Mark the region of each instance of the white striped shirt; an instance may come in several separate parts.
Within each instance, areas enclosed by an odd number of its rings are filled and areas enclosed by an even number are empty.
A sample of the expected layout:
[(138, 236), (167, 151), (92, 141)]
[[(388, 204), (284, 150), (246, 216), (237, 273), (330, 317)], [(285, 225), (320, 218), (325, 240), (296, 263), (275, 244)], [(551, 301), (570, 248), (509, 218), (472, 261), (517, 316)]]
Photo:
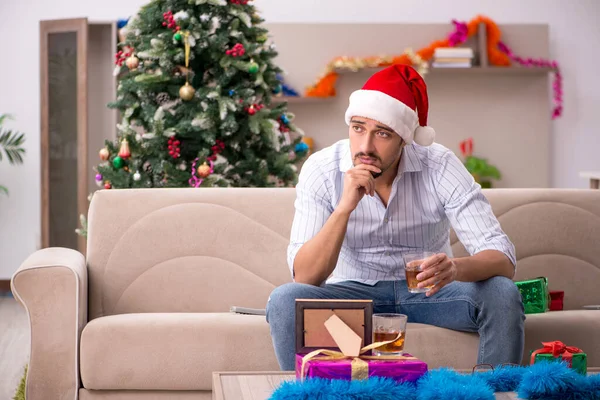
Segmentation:
[[(404, 279), (404, 268), (402, 254), (417, 251), (432, 251), (453, 257), (449, 239), (450, 228), (454, 229), (460, 241), (471, 255), (487, 249), (498, 250), (506, 254), (516, 268), (515, 248), (502, 229), (480, 187), (453, 152), (438, 143), (427, 147), (408, 145), (404, 148), (386, 209), (379, 196), (365, 195), (351, 215), (336, 267), (327, 282), (332, 283), (349, 280), (373, 285), (379, 281)], [(295, 212), (288, 251), (288, 264), (293, 275), (293, 265), (296, 254), (302, 245), (318, 233), (341, 199), (345, 172), (353, 166), (348, 138), (311, 155), (305, 162), (300, 173), (296, 190)]]

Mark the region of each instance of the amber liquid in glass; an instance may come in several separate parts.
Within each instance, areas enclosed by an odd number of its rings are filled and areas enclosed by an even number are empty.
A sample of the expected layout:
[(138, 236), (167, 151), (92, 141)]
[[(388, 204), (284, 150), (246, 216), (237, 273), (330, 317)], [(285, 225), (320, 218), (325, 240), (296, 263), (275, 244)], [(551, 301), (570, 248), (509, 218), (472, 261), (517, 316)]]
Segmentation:
[(421, 272), (417, 269), (411, 269), (407, 268), (405, 272), (406, 272), (407, 287), (410, 292), (416, 293), (425, 292), (431, 289), (434, 285), (427, 286), (423, 288), (418, 288), (418, 284), (421, 282), (417, 279), (417, 275)]
[[(378, 351), (383, 352), (388, 352), (395, 353), (403, 351), (404, 345), (405, 335), (403, 331), (401, 335), (397, 340), (393, 342), (377, 348)], [(380, 332), (376, 331), (373, 335), (373, 342), (383, 342), (392, 340), (399, 336), (399, 332), (390, 331)]]

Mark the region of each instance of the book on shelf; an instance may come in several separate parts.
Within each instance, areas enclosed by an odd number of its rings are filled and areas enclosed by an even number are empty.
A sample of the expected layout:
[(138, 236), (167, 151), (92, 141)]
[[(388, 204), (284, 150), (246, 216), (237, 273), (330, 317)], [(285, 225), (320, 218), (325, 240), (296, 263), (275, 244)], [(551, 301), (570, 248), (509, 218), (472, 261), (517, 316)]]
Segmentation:
[(434, 58), (467, 58), (471, 59), (475, 56), (472, 48), (455, 48), (449, 47), (447, 48), (436, 48), (434, 51)]
[(473, 49), (469, 48), (437, 48), (434, 52), (433, 60), (431, 66), (434, 68), (467, 68), (472, 67), (472, 61), (474, 57)]
[(430, 65), (434, 68), (468, 68), (472, 67), (472, 65), (471, 61), (463, 62), (443, 62), (435, 61)]

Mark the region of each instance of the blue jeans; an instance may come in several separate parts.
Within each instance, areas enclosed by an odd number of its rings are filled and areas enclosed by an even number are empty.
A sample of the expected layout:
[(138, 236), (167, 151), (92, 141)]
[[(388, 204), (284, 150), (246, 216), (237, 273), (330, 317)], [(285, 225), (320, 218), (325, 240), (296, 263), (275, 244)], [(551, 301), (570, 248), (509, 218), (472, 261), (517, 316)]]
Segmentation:
[(382, 281), (373, 286), (351, 281), (319, 286), (297, 283), (289, 283), (276, 288), (272, 293), (267, 303), (266, 312), (276, 356), (282, 371), (291, 371), (295, 369), (295, 299), (300, 298), (323, 299), (372, 299), (375, 313), (398, 313), (407, 314), (409, 322), (422, 323), (460, 331), (478, 332), (480, 337), (478, 357), (477, 363), (486, 363), (494, 365), (505, 363), (521, 363), (524, 346), (524, 310), (520, 294), (516, 286), (510, 279), (503, 277), (494, 277), (487, 280), (474, 283), (460, 282), (453, 282), (429, 298), (422, 294), (412, 294), (407, 291), (406, 281)]

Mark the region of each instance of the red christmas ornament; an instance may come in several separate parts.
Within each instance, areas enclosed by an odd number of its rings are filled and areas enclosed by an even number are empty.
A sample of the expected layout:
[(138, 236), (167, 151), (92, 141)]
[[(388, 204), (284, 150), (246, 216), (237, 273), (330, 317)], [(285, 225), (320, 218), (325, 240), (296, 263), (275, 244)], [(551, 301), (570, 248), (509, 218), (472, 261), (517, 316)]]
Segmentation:
[(122, 66), (125, 61), (133, 54), (133, 49), (127, 46), (123, 48), (125, 49), (123, 50), (119, 50), (115, 55), (115, 64), (119, 66)]
[(244, 55), (245, 54), (245, 50), (244, 46), (240, 43), (237, 43), (233, 48), (226, 51), (226, 54), (235, 57), (240, 57)]
[(180, 157), (180, 141), (175, 138), (175, 136), (171, 136), (168, 141), (168, 145), (169, 153), (172, 158), (176, 159)]
[(163, 20), (164, 20), (162, 24), (163, 26), (173, 30), (173, 32), (177, 32), (181, 29), (180, 28), (177, 24), (174, 18), (172, 11), (168, 11), (164, 13), (163, 14)]
[(262, 104), (253, 104), (246, 108), (246, 110), (249, 115), (254, 115), (263, 108), (264, 108), (264, 105)]
[(249, 0), (230, 0), (230, 3), (233, 4), (243, 5), (247, 5)]
[(122, 141), (120, 149), (118, 154), (121, 158), (126, 159), (130, 157), (131, 155), (131, 153), (127, 139), (124, 138)]
[(110, 182), (107, 181), (104, 185), (104, 188), (107, 189), (111, 189), (112, 186), (111, 186)]
[(218, 139), (214, 142), (216, 143), (211, 148), (212, 154), (206, 158), (209, 161), (216, 161), (217, 157), (217, 155), (223, 151), (225, 147), (225, 143)]

